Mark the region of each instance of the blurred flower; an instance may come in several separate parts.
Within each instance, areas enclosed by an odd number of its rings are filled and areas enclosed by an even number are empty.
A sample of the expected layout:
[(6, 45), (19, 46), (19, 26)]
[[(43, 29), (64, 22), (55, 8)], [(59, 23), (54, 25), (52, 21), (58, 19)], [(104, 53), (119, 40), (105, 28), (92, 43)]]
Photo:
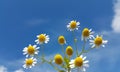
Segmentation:
[(38, 62), (37, 61), (35, 58), (31, 57), (32, 58), (29, 58), (25, 60), (25, 64), (22, 66), (27, 69), (29, 68), (32, 68), (34, 66), (36, 66), (34, 65)]
[(54, 57), (54, 59), (55, 63), (59, 65), (63, 63), (63, 58), (60, 54), (56, 54)]
[(37, 37), (38, 39), (34, 41), (38, 44), (48, 43), (49, 39), (49, 35), (43, 34), (39, 34), (41, 35), (37, 35)]
[(66, 41), (64, 37), (65, 36), (59, 36), (58, 39), (59, 44), (63, 45), (64, 43), (65, 45)]
[(105, 47), (104, 43), (105, 44), (107, 44), (108, 41), (107, 40), (103, 40), (102, 36), (97, 35), (96, 38), (95, 38), (92, 40), (90, 40), (90, 45), (92, 45), (92, 48), (103, 46), (101, 47)]
[(94, 38), (93, 34), (95, 33), (91, 30), (93, 29), (84, 28), (82, 32), (82, 40), (86, 40), (89, 39)]
[(73, 20), (67, 25), (68, 30), (73, 31), (76, 29), (77, 31), (80, 24), (80, 22), (77, 22)]
[(88, 62), (90, 61), (86, 60), (85, 61), (86, 57), (83, 57), (82, 55), (78, 57), (73, 60), (72, 60), (69, 62), (70, 66), (70, 68), (75, 68), (76, 67), (80, 69), (82, 71), (86, 71), (86, 69), (84, 68), (88, 67), (89, 67), (89, 66)]
[(33, 55), (38, 54), (39, 50), (38, 52), (39, 47), (36, 46), (38, 45), (33, 45), (33, 47), (30, 43), (29, 46), (24, 48), (23, 50), (23, 54), (26, 55), (27, 58), (30, 54), (30, 56), (35, 56)]
[(66, 50), (66, 54), (69, 56), (71, 56), (73, 54), (73, 50), (71, 46), (67, 46)]

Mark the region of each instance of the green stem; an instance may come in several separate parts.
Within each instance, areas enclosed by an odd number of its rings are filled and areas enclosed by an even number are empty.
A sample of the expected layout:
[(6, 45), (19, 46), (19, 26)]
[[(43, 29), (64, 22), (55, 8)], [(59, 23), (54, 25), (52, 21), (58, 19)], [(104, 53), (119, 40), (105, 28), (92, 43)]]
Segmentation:
[(86, 40), (84, 40), (83, 46), (81, 51), (79, 55), (79, 56), (83, 54), (81, 53), (84, 53), (86, 44)]
[(80, 69), (78, 67), (78, 72), (80, 72)]
[(95, 48), (91, 48), (91, 47), (87, 50), (83, 50), (79, 55), (79, 56), (83, 54), (84, 53), (86, 53), (94, 49)]
[(67, 67), (68, 65), (68, 72), (70, 72), (71, 68), (69, 67), (70, 57), (69, 55), (68, 58), (69, 61)]
[(42, 56), (44, 56), (44, 48), (43, 44), (41, 44), (41, 48)]
[(68, 72), (70, 72), (70, 70), (72, 69), (68, 68)]
[(73, 30), (72, 33), (74, 40), (74, 45), (76, 49), (76, 55), (78, 56), (79, 55), (78, 52), (77, 43), (74, 32)]
[(59, 67), (58, 69), (54, 64), (52, 64), (51, 60), (50, 62), (46, 60), (43, 58), (42, 60), (47, 63), (51, 65), (55, 70), (60, 71)]
[(62, 47), (62, 51), (65, 57), (66, 57), (64, 47), (65, 46), (61, 45)]

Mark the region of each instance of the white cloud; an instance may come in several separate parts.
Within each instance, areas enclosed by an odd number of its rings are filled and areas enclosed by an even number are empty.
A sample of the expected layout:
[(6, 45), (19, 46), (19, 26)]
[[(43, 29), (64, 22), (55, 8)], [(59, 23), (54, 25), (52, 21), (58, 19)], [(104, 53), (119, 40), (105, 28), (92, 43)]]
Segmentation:
[(19, 69), (14, 72), (24, 72), (23, 69)]
[(0, 72), (7, 72), (7, 68), (3, 66), (0, 66)]
[(115, 0), (114, 4), (114, 8), (113, 8), (115, 13), (114, 17), (112, 21), (112, 27), (114, 32), (119, 33), (120, 33), (120, 0)]
[(27, 21), (26, 20), (26, 24), (30, 26), (42, 25), (47, 22), (49, 21), (46, 19), (32, 19)]

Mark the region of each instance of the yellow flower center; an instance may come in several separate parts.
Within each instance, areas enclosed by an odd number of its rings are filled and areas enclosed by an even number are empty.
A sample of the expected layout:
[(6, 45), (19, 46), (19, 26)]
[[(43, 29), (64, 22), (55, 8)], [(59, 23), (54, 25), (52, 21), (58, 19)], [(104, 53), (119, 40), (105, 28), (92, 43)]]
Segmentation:
[(60, 54), (56, 54), (54, 58), (55, 62), (55, 63), (59, 65), (63, 63), (63, 59), (61, 55)]
[(60, 44), (64, 44), (65, 43), (65, 39), (64, 36), (59, 36), (58, 41)]
[(72, 21), (70, 24), (70, 28), (74, 29), (75, 27), (76, 29), (77, 25), (76, 21)]
[(81, 67), (83, 64), (83, 59), (81, 57), (77, 57), (74, 62), (75, 66), (77, 67)]
[(40, 34), (38, 38), (40, 42), (45, 42), (46, 38), (47, 37), (43, 34)]
[(73, 50), (71, 46), (68, 46), (66, 49), (66, 53), (69, 57), (70, 56), (73, 54)]
[(26, 62), (27, 67), (28, 66), (33, 64), (33, 59), (29, 58), (31, 59), (27, 59)]
[(95, 45), (100, 46), (102, 43), (102, 37), (96, 37), (94, 41)]
[(34, 54), (35, 50), (36, 49), (32, 46), (28, 46), (27, 52), (29, 53), (27, 54)]
[(84, 37), (88, 37), (90, 33), (88, 28), (84, 28), (83, 32), (82, 30), (82, 34)]

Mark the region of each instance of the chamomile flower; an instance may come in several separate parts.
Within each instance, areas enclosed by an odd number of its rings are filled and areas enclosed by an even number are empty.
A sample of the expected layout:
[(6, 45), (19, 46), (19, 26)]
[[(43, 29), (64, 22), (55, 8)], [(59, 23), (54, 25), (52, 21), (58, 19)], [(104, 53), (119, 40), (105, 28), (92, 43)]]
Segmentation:
[(26, 57), (30, 56), (34, 56), (36, 54), (37, 55), (39, 51), (38, 52), (39, 47), (36, 46), (38, 45), (33, 45), (33, 47), (30, 43), (29, 46), (24, 48), (23, 51), (23, 55), (26, 55)]
[(107, 40), (103, 40), (103, 37), (98, 35), (92, 40), (90, 40), (90, 45), (92, 45), (91, 49), (92, 48), (101, 47), (99, 46), (105, 47), (105, 43), (106, 45), (108, 41)]
[(54, 57), (54, 61), (56, 64), (61, 65), (63, 62), (63, 58), (60, 54), (56, 54)]
[(35, 40), (36, 43), (39, 44), (48, 43), (48, 42), (50, 38), (49, 39), (49, 35), (43, 34), (39, 34), (41, 35), (37, 35), (37, 38), (39, 39)]
[(35, 67), (35, 65), (37, 62), (36, 58), (34, 58), (32, 57), (27, 59), (24, 61), (25, 65), (24, 63), (23, 68), (27, 68), (25, 69), (32, 68), (34, 65)]
[(59, 44), (63, 45), (64, 44), (66, 43), (65, 37), (61, 35), (61, 36), (58, 37), (58, 40)]
[(93, 29), (84, 28), (82, 32), (82, 40), (83, 40), (87, 41), (85, 40), (90, 39), (94, 37), (93, 34), (95, 33), (91, 30)]
[(71, 46), (67, 46), (66, 50), (66, 54), (69, 56), (72, 56), (73, 52), (73, 50)]
[(77, 30), (78, 30), (80, 23), (81, 22), (75, 22), (77, 21), (73, 20), (67, 25), (68, 30), (73, 31), (76, 29)]
[(72, 60), (69, 62), (70, 66), (70, 68), (79, 68), (81, 72), (82, 71), (85, 72), (86, 71), (86, 67), (89, 67), (88, 61), (89, 63), (88, 59), (87, 61), (85, 56), (84, 58), (81, 54), (81, 56), (77, 57), (73, 60)]

